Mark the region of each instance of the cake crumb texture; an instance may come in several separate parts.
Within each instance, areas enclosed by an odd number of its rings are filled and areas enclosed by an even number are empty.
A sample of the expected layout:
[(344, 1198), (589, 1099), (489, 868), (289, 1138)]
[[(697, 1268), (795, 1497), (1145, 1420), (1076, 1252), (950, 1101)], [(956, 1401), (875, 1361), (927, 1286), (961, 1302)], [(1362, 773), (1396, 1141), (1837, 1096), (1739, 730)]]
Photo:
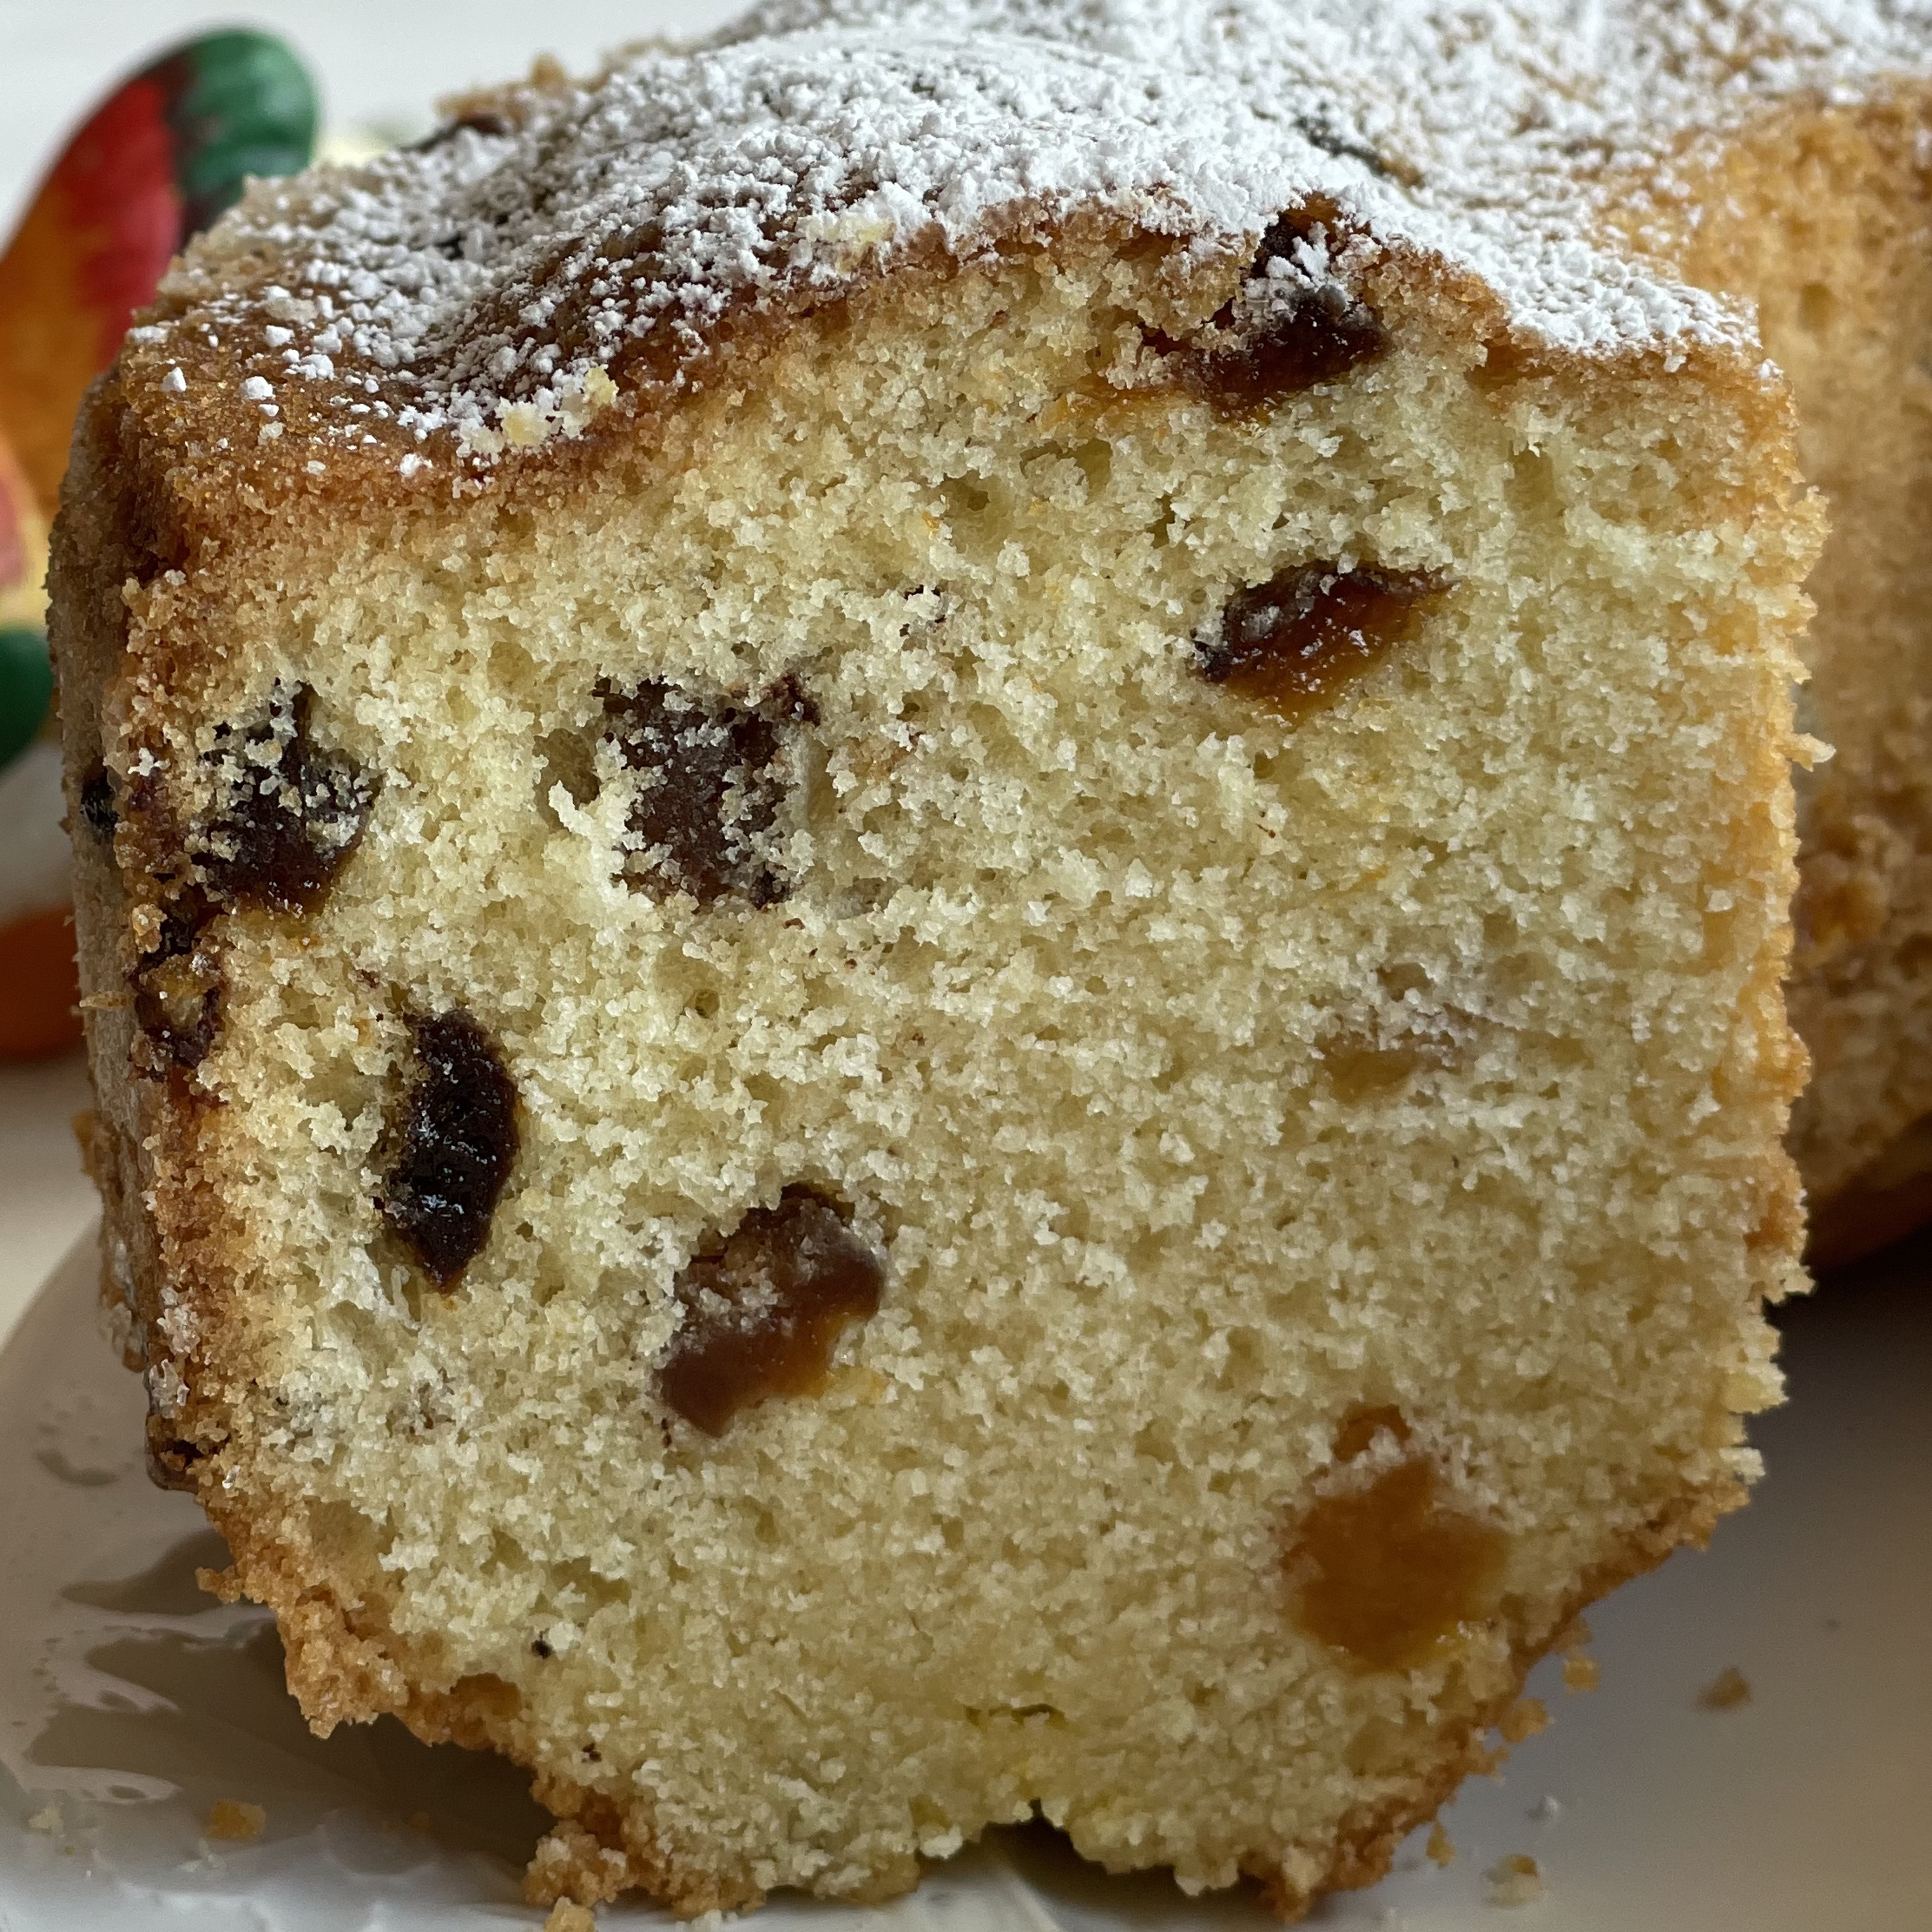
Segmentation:
[(1486, 1873), (1489, 1883), (1488, 1902), (1494, 1906), (1515, 1907), (1533, 1903), (1544, 1896), (1545, 1885), (1537, 1861), (1525, 1853), (1507, 1855)]
[[(147, 1375), (154, 1470), (201, 1499), (234, 1553), (221, 1588), (275, 1607), (294, 1691), (317, 1729), (394, 1711), (423, 1737), (507, 1751), (557, 1817), (525, 1878), (533, 1907), (590, 1907), (640, 1887), (687, 1916), (754, 1906), (778, 1888), (875, 1902), (995, 1823), (1044, 1817), (1110, 1869), (1167, 1866), (1190, 1892), (1253, 1878), (1283, 1916), (1381, 1874), (1403, 1836), (1542, 1718), (1522, 1679), (1553, 1645), (1580, 1688), (1579, 1609), (1710, 1529), (1757, 1472), (1742, 1420), (1780, 1394), (1764, 1303), (1801, 1285), (1798, 1177), (1780, 1142), (1806, 1065), (1783, 1001), (1798, 838), (1792, 687), (1824, 512), (1800, 473), (1802, 423), (1740, 293), (1698, 287), (1681, 206), (1768, 112), (1863, 140), (1881, 118), (1849, 78), (1909, 39), (1906, 12), (1696, 10), (1606, 10), (1666, 101), (1645, 134), (1546, 19), (1478, 9), (1487, 53), (1430, 9), (1313, 10), (1302, 49), (1262, 10), (1129, 5), (1080, 12), (775, 10), (705, 48), (481, 98), (421, 152), (264, 190), (192, 252), (82, 418), (55, 550), (56, 609), (111, 1293)], [(1472, 140), (1375, 76), (1420, 47), (1442, 56), (1443, 100), (1513, 104), (1487, 213)], [(1681, 75), (1727, 80), (1699, 146)], [(1619, 228), (1584, 176), (1631, 188)]]

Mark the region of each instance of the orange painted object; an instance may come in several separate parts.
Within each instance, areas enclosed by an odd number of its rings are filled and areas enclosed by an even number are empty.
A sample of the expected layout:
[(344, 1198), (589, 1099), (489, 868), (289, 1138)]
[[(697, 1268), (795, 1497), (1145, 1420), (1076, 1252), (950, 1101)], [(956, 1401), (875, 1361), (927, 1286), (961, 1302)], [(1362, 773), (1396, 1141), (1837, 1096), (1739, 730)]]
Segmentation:
[[(116, 87), (76, 133), (47, 175), (0, 262), (0, 760), (10, 758), (46, 733), (49, 674), (31, 638), (41, 624), (47, 521), (56, 503), (76, 409), (89, 382), (112, 362), (134, 313), (149, 301), (175, 252), (237, 198), (248, 177), (291, 174), (307, 163), (317, 115), (314, 88), (294, 54), (269, 35), (226, 28), (185, 41)], [(35, 913), (0, 928), (0, 1060), (42, 1058), (80, 1040), (72, 916), (63, 907)], [(0, 847), (0, 884), (8, 854)]]
[(4, 432), (0, 428), (0, 626), (40, 627), (43, 605), (43, 582), (46, 567), (47, 529), (36, 497)]
[(0, 263), (0, 410), (41, 504), (56, 502), (79, 399), (96, 373), (112, 360), (134, 310), (148, 300), (180, 241), (180, 204), (173, 188), (171, 147), (155, 85), (136, 82), (115, 95), (76, 135), (47, 179)]
[(30, 566), (30, 531), (34, 519), (35, 502), (19, 465), (3, 434), (0, 434), (0, 594), (13, 590), (25, 580)]
[(89, 382), (112, 362), (134, 313), (149, 301), (175, 252), (238, 196), (247, 176), (287, 175), (305, 166), (313, 142), (316, 102), (313, 86), (295, 56), (273, 37), (245, 30), (221, 30), (183, 43), (118, 87), (71, 138), (43, 184), (0, 264), (0, 416), (43, 510), (51, 515), (66, 463), (74, 416)]
[(30, 915), (0, 929), (0, 1059), (23, 1060), (50, 1057), (79, 1045), (82, 1036), (73, 920), (69, 908), (56, 907)]

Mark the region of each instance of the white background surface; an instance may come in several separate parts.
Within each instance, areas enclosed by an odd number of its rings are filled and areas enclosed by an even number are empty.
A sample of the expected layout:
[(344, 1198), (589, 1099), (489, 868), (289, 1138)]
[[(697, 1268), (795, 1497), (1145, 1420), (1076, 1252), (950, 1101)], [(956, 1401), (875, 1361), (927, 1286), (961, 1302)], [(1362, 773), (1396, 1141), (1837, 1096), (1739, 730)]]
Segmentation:
[(10, 223), (30, 182), (50, 158), (49, 150), (111, 76), (136, 67), (176, 38), (217, 25), (264, 26), (291, 42), (319, 79), (330, 127), (375, 124), (406, 138), (428, 129), (432, 101), (444, 95), (520, 76), (539, 51), (553, 54), (574, 72), (591, 68), (604, 50), (646, 35), (692, 33), (740, 10), (729, 0), (254, 0), (227, 7), (189, 0), (0, 0), (0, 208)]
[[(1500, 1782), (1476, 1779), (1445, 1816), (1461, 1856), (1439, 1873), (1410, 1842), (1384, 1885), (1320, 1908), (1315, 1924), (1475, 1932), (1928, 1932), (1932, 1916), (1932, 1245), (1922, 1244), (1794, 1309), (1786, 1320), (1793, 1403), (1756, 1430), (1772, 1471), (1750, 1511), (1723, 1526), (1709, 1556), (1682, 1556), (1592, 1612), (1605, 1689), (1566, 1698), (1549, 1665), (1533, 1681), (1558, 1722), (1517, 1752)], [(535, 1925), (514, 1884), (538, 1823), (515, 1775), (492, 1761), (419, 1746), (391, 1721), (319, 1744), (294, 1719), (259, 1612), (221, 1608), (192, 1590), (193, 1566), (221, 1559), (193, 1505), (149, 1488), (139, 1471), (141, 1393), (94, 1331), (91, 1256), (83, 1246), (17, 1321), (92, 1210), (67, 1121), (86, 1098), (77, 1060), (0, 1072), (0, 1932), (292, 1932)], [(540, 48), (581, 69), (611, 43), (716, 17), (711, 0), (630, 6), (575, 0), (257, 5), (226, 13), (172, 0), (28, 5), (0, 0), (0, 208), (16, 210), (58, 135), (115, 74), (191, 28), (248, 19), (288, 34), (324, 78), (330, 122), (421, 130), (433, 96), (519, 71)], [(1253, 1932), (1266, 1922), (1246, 1899), (1189, 1902), (1162, 1880), (1109, 1881), (1033, 1831), (1001, 1836), (883, 1915), (781, 1905), (762, 1922), (867, 1932), (1159, 1932), (1170, 1926)], [(1483, 1868), (1514, 1850), (1538, 1857), (1549, 1887), (1542, 1902), (1509, 1912), (1487, 1903)], [(199, 1823), (218, 1797), (266, 1803), (271, 1823), (261, 1844), (209, 1848)], [(1753, 1701), (1724, 1715), (1700, 1710), (1695, 1693), (1727, 1665), (1745, 1672)], [(51, 1801), (60, 1829), (26, 1830)]]

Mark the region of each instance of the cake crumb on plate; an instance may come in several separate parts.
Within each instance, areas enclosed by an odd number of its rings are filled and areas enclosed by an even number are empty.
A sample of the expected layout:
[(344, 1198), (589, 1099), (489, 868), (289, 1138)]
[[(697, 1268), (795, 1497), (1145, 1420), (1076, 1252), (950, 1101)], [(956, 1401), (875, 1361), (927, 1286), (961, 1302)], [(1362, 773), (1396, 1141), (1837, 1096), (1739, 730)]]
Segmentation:
[(1519, 1744), (1547, 1728), (1549, 1721), (1546, 1707), (1540, 1698), (1524, 1698), (1516, 1701), (1505, 1713), (1498, 1727), (1501, 1736), (1510, 1745)]
[(1525, 1854), (1510, 1854), (1500, 1860), (1486, 1874), (1490, 1883), (1489, 1903), (1499, 1906), (1513, 1907), (1532, 1903), (1543, 1896), (1544, 1886), (1537, 1861)]
[(1698, 1700), (1700, 1708), (1712, 1711), (1724, 1711), (1738, 1708), (1751, 1701), (1752, 1693), (1750, 1683), (1736, 1666), (1726, 1666), (1713, 1680), (1698, 1692)]
[(267, 1810), (260, 1804), (230, 1799), (217, 1800), (209, 1810), (204, 1826), (205, 1835), (211, 1840), (247, 1842), (260, 1837), (266, 1826)]
[(1595, 1691), (1600, 1683), (1600, 1667), (1597, 1660), (1579, 1652), (1565, 1656), (1562, 1674), (1566, 1690), (1573, 1693)]

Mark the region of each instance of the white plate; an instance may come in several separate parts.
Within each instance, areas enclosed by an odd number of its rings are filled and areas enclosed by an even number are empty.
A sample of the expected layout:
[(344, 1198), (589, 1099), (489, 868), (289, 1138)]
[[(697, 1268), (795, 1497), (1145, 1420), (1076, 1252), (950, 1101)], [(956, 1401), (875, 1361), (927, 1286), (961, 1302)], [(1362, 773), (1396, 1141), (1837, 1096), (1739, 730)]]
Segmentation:
[[(1551, 1665), (1531, 1682), (1558, 1721), (1517, 1751), (1500, 1781), (1475, 1779), (1443, 1817), (1459, 1857), (1438, 1871), (1413, 1838), (1381, 1887), (1327, 1902), (1313, 1923), (1435, 1932), (1927, 1932), (1932, 1914), (1932, 1245), (1832, 1284), (1785, 1319), (1793, 1403), (1757, 1430), (1771, 1469), (1751, 1509), (1723, 1526), (1708, 1556), (1681, 1555), (1592, 1612), (1604, 1689), (1566, 1698)], [(541, 1823), (519, 1774), (494, 1758), (419, 1745), (392, 1720), (313, 1739), (281, 1687), (275, 1637), (261, 1612), (221, 1607), (195, 1592), (194, 1567), (226, 1560), (195, 1504), (148, 1486), (140, 1466), (142, 1394), (96, 1332), (91, 1241), (56, 1271), (0, 1355), (0, 1932), (347, 1932), (536, 1924), (516, 1882)], [(998, 1833), (880, 1913), (777, 1900), (759, 1922), (768, 1932), (808, 1919), (817, 1932), (1233, 1932), (1268, 1922), (1243, 1894), (1190, 1902), (1161, 1877), (1107, 1878), (1039, 1828)], [(1542, 1900), (1499, 1918), (1484, 1871), (1510, 1852), (1533, 1856), (1546, 1886)], [(208, 1843), (201, 1823), (223, 1797), (265, 1805), (268, 1825), (256, 1843)], [(1698, 1691), (1729, 1666), (1744, 1673), (1751, 1699), (1725, 1712), (1701, 1708)], [(606, 1926), (663, 1917), (633, 1906), (599, 1915)]]

